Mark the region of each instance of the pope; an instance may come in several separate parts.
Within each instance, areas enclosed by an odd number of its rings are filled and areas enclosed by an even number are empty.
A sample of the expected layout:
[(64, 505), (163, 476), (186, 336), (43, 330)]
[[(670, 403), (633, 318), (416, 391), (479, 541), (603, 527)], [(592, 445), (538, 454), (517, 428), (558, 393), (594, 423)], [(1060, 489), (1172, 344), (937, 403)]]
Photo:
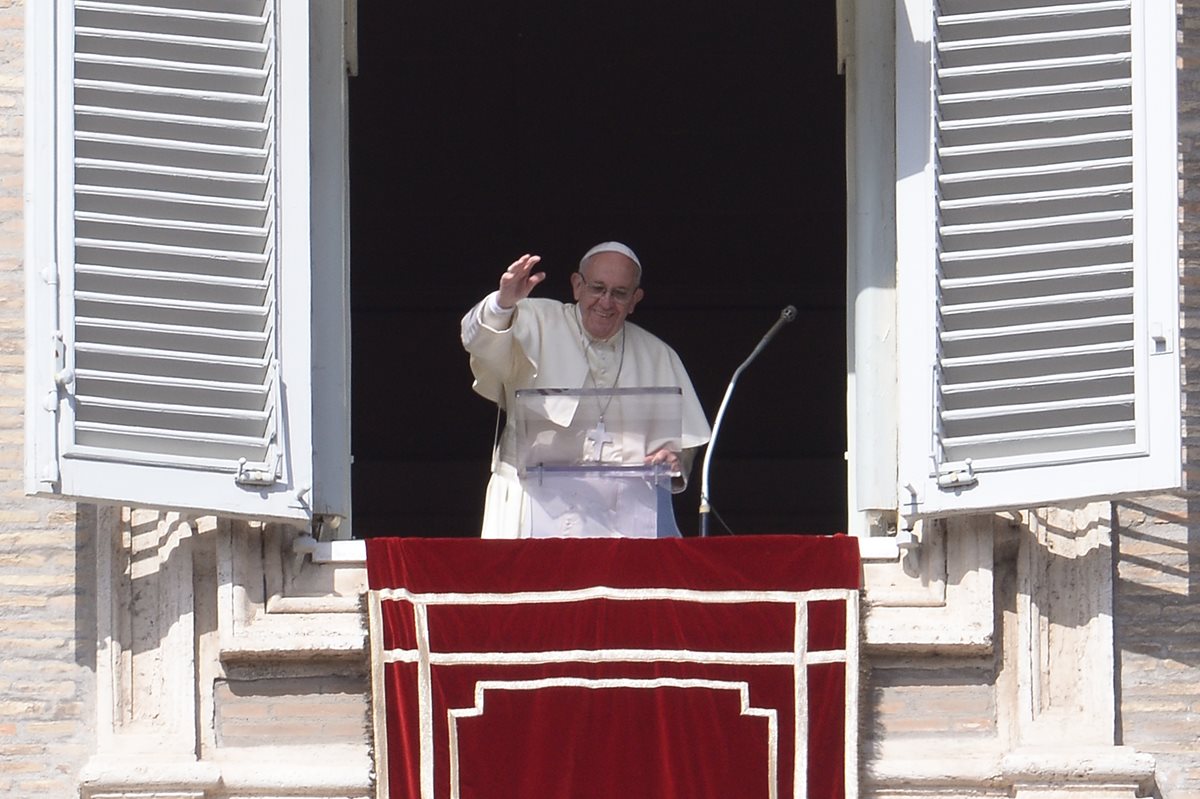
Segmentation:
[[(679, 387), (682, 391), (682, 452), (661, 449), (645, 456), (648, 463), (662, 463), (681, 475), (672, 481), (672, 491), (684, 491), (696, 450), (708, 441), (711, 429), (688, 376), (676, 352), (660, 339), (627, 319), (643, 298), (641, 262), (631, 248), (617, 241), (599, 243), (586, 252), (571, 279), (574, 304), (530, 296), (546, 276), (539, 255), (523, 254), (500, 275), (498, 288), (469, 310), (461, 322), (462, 343), (469, 354), (475, 391), (504, 409), (513, 408), (516, 390), (528, 388), (596, 388)], [(516, 424), (511, 412), (497, 445), (485, 501), (482, 537), (511, 538), (523, 536), (529, 514), (529, 501), (519, 479), (516, 464)]]

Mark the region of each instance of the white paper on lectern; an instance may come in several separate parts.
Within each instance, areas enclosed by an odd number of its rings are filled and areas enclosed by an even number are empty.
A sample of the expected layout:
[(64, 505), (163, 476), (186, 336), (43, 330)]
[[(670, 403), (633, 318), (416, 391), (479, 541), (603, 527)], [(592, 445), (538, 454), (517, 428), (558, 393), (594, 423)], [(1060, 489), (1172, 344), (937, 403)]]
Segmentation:
[(531, 506), (521, 533), (532, 537), (595, 536), (653, 537), (678, 534), (670, 508), (670, 472), (645, 466), (646, 456), (659, 449), (681, 450), (682, 391), (676, 386), (632, 389), (529, 389), (516, 391), (517, 466)]

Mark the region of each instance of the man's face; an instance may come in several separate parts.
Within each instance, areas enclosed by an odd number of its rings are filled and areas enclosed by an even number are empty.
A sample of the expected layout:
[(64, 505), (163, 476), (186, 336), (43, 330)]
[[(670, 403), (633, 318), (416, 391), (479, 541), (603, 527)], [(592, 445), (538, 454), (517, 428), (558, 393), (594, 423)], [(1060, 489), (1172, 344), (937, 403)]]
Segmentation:
[(597, 339), (606, 339), (618, 332), (625, 320), (643, 296), (642, 290), (637, 287), (637, 268), (633, 261), (620, 253), (612, 252), (602, 252), (591, 257), (583, 268), (583, 272), (575, 272), (571, 277), (575, 300), (579, 306), (583, 325), (588, 334)]

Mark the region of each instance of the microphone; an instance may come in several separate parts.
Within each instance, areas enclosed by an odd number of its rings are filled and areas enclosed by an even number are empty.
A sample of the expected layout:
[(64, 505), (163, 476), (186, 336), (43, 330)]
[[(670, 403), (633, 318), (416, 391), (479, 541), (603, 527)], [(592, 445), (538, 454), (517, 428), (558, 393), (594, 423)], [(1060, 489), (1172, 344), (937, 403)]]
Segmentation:
[(795, 320), (798, 314), (795, 306), (790, 304), (781, 310), (779, 317), (750, 354), (733, 373), (714, 421), (712, 432), (703, 462), (700, 494), (699, 521), (699, 535), (706, 538), (709, 534), (709, 517), (711, 512), (709, 488), (709, 474), (711, 459), (723, 417), (738, 379), (741, 374), (760, 353), (784, 325)]
[(792, 322), (797, 318), (798, 314), (796, 307), (790, 304), (781, 310), (780, 316), (759, 342), (755, 349), (739, 369), (743, 369), (747, 365), (759, 354), (766, 345), (776, 334), (784, 324)]

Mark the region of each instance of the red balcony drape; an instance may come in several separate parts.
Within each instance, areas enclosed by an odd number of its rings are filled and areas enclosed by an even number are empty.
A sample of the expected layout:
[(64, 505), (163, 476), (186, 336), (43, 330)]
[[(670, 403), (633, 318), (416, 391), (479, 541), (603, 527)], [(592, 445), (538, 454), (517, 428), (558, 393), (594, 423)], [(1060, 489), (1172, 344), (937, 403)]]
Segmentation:
[(494, 541), (373, 538), (367, 542), (377, 703), (382, 695), (379, 777), (387, 782), (390, 799), (549, 799), (703, 797), (848, 799), (856, 793), (856, 719), (859, 564), (856, 539), (842, 536), (751, 536), (738, 538), (646, 540), (617, 539)]

